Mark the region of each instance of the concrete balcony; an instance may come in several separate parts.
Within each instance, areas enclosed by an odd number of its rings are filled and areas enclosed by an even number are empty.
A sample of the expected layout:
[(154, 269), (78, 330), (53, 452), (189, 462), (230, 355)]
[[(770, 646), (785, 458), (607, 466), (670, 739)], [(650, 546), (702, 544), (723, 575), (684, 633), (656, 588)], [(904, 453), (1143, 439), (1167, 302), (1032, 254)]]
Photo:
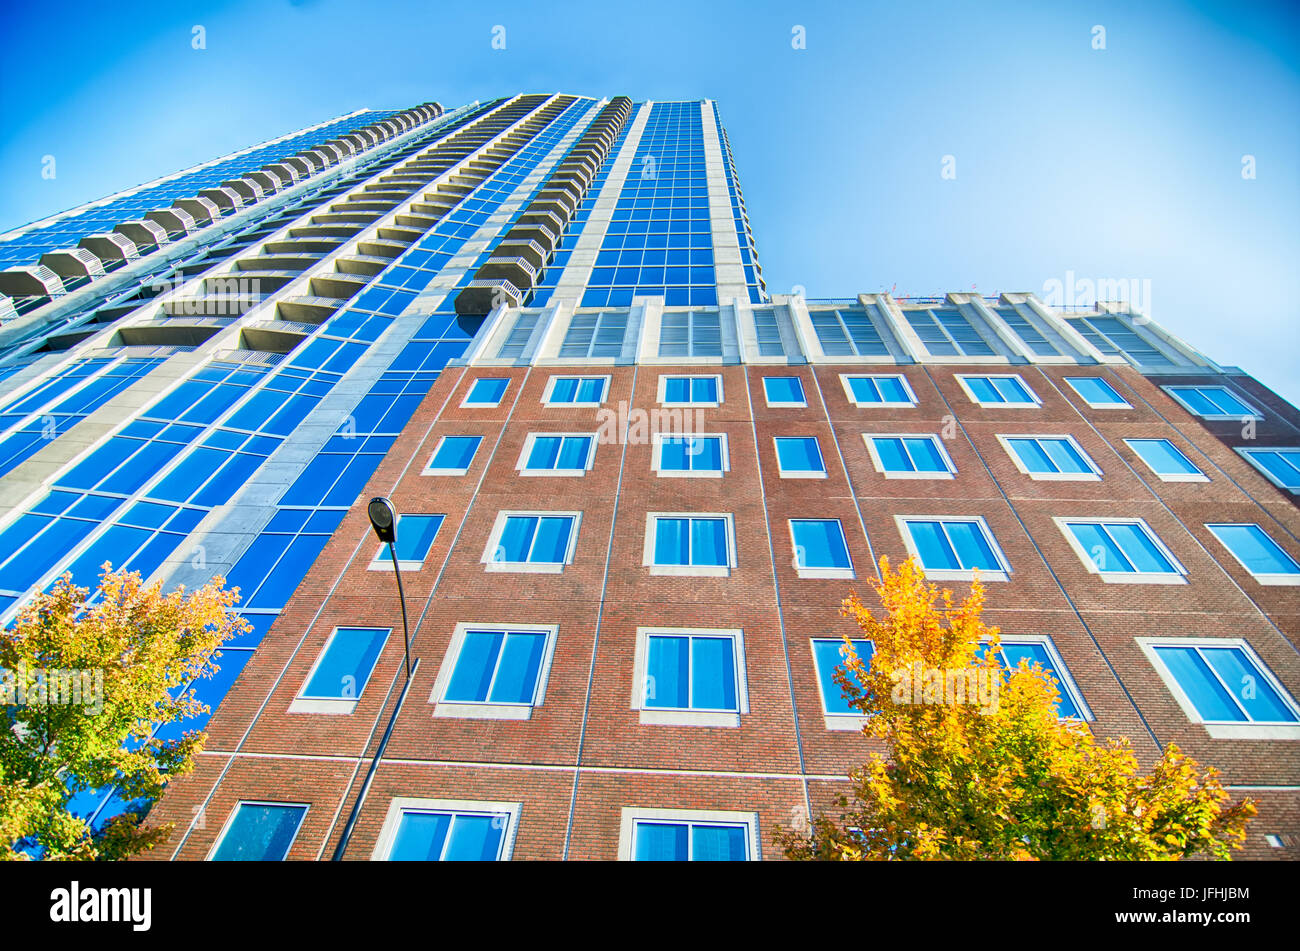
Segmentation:
[(464, 316), (484, 316), (502, 304), (518, 307), (522, 304), (523, 293), (508, 280), (500, 279), (474, 279), (457, 296), (455, 306), (456, 314)]
[(82, 248), (70, 248), (47, 252), (41, 256), (39, 263), (53, 271), (62, 279), (81, 277), (96, 277), (104, 275), (105, 271), (102, 261), (89, 250)]
[(305, 295), (285, 299), (276, 303), (277, 319), (305, 324), (318, 325), (335, 313), (346, 303), (343, 299)]
[(102, 261), (130, 261), (139, 257), (139, 253), (134, 243), (124, 235), (116, 233), (99, 233), (85, 236), (80, 242), (78, 246), (87, 249)]
[(502, 279), (523, 290), (530, 290), (537, 282), (537, 271), (528, 260), (522, 257), (500, 256), (494, 255), (481, 266), (475, 276), (476, 279)]
[(129, 239), (137, 249), (153, 248), (160, 246), (168, 241), (167, 229), (152, 220), (132, 220), (118, 224), (112, 231)]
[(528, 261), (536, 271), (541, 271), (549, 256), (548, 251), (535, 241), (516, 239), (507, 237), (498, 245), (494, 253), (509, 257), (519, 257)]

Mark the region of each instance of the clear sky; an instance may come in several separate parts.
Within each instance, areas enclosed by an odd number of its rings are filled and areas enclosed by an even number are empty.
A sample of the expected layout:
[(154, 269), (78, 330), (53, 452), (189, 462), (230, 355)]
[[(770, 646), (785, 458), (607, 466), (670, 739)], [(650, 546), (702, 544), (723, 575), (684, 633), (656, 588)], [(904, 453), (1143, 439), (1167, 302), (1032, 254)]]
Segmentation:
[[(728, 129), (769, 290), (830, 298), (880, 290), (915, 296), (958, 290), (1044, 292), (1052, 282), (1128, 281), (1158, 321), (1221, 364), (1239, 365), (1297, 404), (1300, 397), (1300, 7), (1293, 3), (975, 2), (830, 3), (608, 2), (450, 3), (341, 0), (83, 3), (53, 1), (0, 8), (0, 181), (0, 231), (360, 107), (398, 108), (433, 99), (447, 107), (515, 92), (562, 92), (643, 99), (715, 99)], [(45, 155), (56, 157), (55, 179), (40, 176)], [(206, 49), (193, 49), (194, 26), (204, 27)], [(505, 49), (492, 48), (497, 26), (504, 27)]]

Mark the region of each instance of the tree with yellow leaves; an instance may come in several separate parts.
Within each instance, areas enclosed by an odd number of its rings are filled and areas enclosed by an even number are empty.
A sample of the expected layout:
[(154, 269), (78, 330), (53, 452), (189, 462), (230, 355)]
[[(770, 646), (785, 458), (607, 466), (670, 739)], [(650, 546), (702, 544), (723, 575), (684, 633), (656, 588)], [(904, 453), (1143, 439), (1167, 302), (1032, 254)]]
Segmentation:
[(1225, 859), (1244, 842), (1246, 825), (1256, 810), (1250, 799), (1232, 805), (1214, 769), (1203, 769), (1170, 744), (1145, 776), (1126, 740), (1097, 741), (1085, 722), (1057, 717), (1058, 682), (1037, 663), (1007, 671), (998, 660), (999, 631), (982, 623), (983, 588), (976, 579), (967, 598), (955, 606), (951, 591), (938, 592), (911, 558), (895, 571), (881, 558), (882, 580), (874, 583), (884, 614), (875, 617), (854, 592), (841, 606), (874, 648), (869, 660), (858, 657), (847, 635), (835, 679), (852, 707), (866, 716), (863, 734), (884, 741), (888, 758), (873, 752), (867, 764), (851, 772), (852, 795), (839, 797), (840, 817), (820, 816), (802, 829), (777, 829), (776, 842), (793, 859), (992, 859), (1137, 860), (1206, 857)]
[[(142, 817), (170, 780), (190, 771), (207, 735), (197, 730), (166, 742), (153, 737), (157, 728), (207, 712), (189, 685), (199, 676), (212, 676), (211, 658), (223, 643), (249, 627), (232, 609), (238, 598), (219, 577), (188, 595), (182, 588), (163, 595), (160, 581), (144, 586), (138, 573), (112, 572), (107, 564), (93, 598), (66, 575), (47, 593), (38, 593), (21, 612), (14, 625), (0, 636), (0, 859), (122, 859), (149, 849), (166, 837), (171, 827), (141, 828)], [(95, 830), (69, 806), (79, 792), (112, 787), (132, 808)]]

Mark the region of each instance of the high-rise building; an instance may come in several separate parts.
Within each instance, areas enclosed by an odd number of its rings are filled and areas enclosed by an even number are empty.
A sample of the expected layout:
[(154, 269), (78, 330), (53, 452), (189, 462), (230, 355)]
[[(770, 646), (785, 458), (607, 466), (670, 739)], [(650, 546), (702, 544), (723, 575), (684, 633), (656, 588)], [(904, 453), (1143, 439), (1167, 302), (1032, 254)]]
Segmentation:
[[(1300, 855), (1300, 413), (1239, 369), (1219, 366), (1123, 303), (1059, 309), (1028, 293), (898, 300), (885, 293), (826, 300), (767, 294), (726, 136), (712, 101), (652, 103), (539, 94), (462, 107), (352, 116), (8, 236), (0, 287), (15, 305), (1, 330), (4, 432), (0, 437), (0, 622), (66, 570), (88, 585), (104, 560), (190, 586), (226, 574), (255, 632), (224, 649), (216, 676), (194, 685), (215, 710), (195, 773), (174, 783), (153, 813), (177, 827), (154, 858), (330, 858), (343, 840), (345, 858), (769, 858), (772, 829), (826, 809), (868, 747), (831, 679), (843, 633), (840, 600), (875, 576), (877, 559), (915, 556), (934, 582), (959, 589), (979, 571), (1008, 662), (1037, 659), (1061, 681), (1060, 713), (1130, 741), (1145, 764), (1173, 741), (1260, 804), (1248, 855)], [(393, 560), (372, 534), (365, 502), (391, 498), (415, 670), (408, 683)], [(99, 822), (122, 807), (109, 789), (78, 801)]]

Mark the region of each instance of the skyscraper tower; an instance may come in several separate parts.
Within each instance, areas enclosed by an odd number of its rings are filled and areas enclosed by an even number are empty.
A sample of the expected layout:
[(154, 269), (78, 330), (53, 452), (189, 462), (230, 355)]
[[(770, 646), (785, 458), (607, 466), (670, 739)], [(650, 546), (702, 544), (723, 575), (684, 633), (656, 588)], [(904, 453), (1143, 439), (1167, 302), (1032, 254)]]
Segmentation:
[[(216, 676), (195, 686), (216, 710), (196, 773), (174, 784), (154, 813), (177, 824), (162, 858), (327, 858), (340, 846), (347, 858), (764, 858), (770, 828), (825, 808), (867, 749), (833, 684), (842, 597), (874, 575), (877, 558), (916, 556), (934, 582), (958, 587), (980, 572), (1009, 660), (1039, 660), (1061, 681), (1061, 713), (1130, 739), (1145, 762), (1174, 741), (1261, 803), (1250, 854), (1295, 856), (1300, 818), (1300, 598), (1300, 413), (1239, 370), (1219, 366), (1124, 304), (1059, 309), (1028, 293), (898, 300), (885, 293), (826, 300), (767, 294), (726, 136), (712, 101), (648, 103), (535, 94), (468, 106), (349, 116), (5, 237), (0, 288), (14, 303), (0, 333), (4, 431), (0, 436), (0, 622), (65, 571), (89, 585), (104, 560), (190, 586), (226, 574), (255, 632), (224, 649)], [(391, 562), (370, 533), (364, 502), (374, 495), (393, 499), (417, 671), (353, 826), (347, 822), (404, 683), (403, 644)], [(107, 789), (78, 802), (98, 822), (123, 807)]]

